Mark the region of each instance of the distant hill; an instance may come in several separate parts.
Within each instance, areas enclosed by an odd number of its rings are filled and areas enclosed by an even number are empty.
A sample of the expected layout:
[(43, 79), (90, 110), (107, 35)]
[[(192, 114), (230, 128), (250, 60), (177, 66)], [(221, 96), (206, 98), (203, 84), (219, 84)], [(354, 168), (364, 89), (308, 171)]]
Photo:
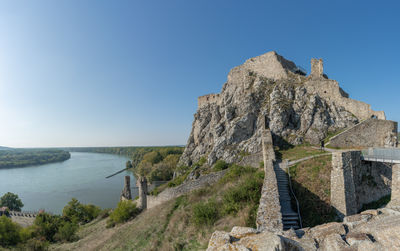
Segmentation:
[(0, 150), (11, 150), (12, 148), (0, 146)]

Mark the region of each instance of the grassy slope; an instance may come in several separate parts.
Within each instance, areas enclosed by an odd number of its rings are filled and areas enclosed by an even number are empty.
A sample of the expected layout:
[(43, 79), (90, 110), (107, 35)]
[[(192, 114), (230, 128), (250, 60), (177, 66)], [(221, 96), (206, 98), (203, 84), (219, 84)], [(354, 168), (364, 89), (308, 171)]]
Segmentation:
[[(206, 188), (195, 191), (167, 202), (157, 207), (147, 210), (129, 222), (111, 229), (105, 229), (105, 220), (98, 221), (82, 228), (79, 232), (80, 241), (72, 243), (52, 245), (51, 249), (62, 250), (82, 249), (87, 250), (95, 249), (108, 250), (205, 250), (212, 233), (216, 230), (230, 231), (233, 226), (255, 226), (254, 213), (257, 209), (262, 185), (262, 171), (251, 168), (242, 171), (232, 168), (220, 182)], [(215, 204), (214, 210), (217, 214), (215, 220), (208, 224), (197, 224), (194, 215), (194, 209), (197, 205), (212, 200)], [(247, 198), (239, 203), (227, 202), (226, 198), (232, 198), (228, 195)], [(226, 208), (237, 208), (237, 213), (227, 213)], [(253, 187), (249, 186), (250, 180), (257, 181)]]
[(277, 159), (281, 159), (296, 160), (306, 157), (319, 154), (326, 153), (325, 151), (321, 151), (310, 146), (306, 145), (297, 145), (299, 146), (294, 146), (287, 149), (281, 149), (277, 151), (275, 151)]
[(335, 211), (330, 205), (330, 175), (332, 167), (331, 164), (331, 155), (328, 156), (322, 156), (307, 160), (290, 167), (290, 171), (292, 178), (293, 187), (300, 204), (300, 210), (303, 221), (303, 227), (309, 227), (336, 220)]

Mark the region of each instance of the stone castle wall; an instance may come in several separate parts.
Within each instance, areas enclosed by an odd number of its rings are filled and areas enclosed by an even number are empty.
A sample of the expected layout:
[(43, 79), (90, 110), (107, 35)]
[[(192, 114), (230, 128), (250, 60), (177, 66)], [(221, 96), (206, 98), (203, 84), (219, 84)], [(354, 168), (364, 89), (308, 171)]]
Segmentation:
[(271, 132), (264, 129), (262, 139), (263, 150), (264, 166), (265, 176), (261, 194), (260, 202), (257, 214), (256, 223), (258, 231), (269, 230), (274, 231), (283, 229), (281, 209), (279, 198), (278, 185), (274, 169), (275, 154), (273, 148), (273, 144)]
[(355, 214), (366, 204), (377, 200), (391, 193), (392, 189), (392, 166), (387, 164), (376, 162), (367, 162), (361, 161), (361, 151), (348, 151), (346, 152), (339, 152), (333, 153), (332, 160), (331, 183), (331, 205), (338, 211), (338, 215), (342, 217)]
[(219, 100), (219, 94), (209, 94), (207, 95), (206, 95), (198, 97), (198, 108), (205, 106), (212, 103), (217, 103)]
[(355, 191), (355, 187), (353, 179), (353, 168), (359, 164), (360, 158), (357, 162), (356, 152), (339, 152), (332, 155), (331, 187), (331, 204), (338, 212), (339, 216), (343, 217), (348, 215), (357, 214), (357, 207)]
[(397, 129), (398, 125), (397, 122), (386, 120), (375, 119), (371, 118), (364, 121), (342, 133), (335, 136), (330, 139), (329, 145), (333, 147), (349, 148), (356, 147), (397, 147)]
[(323, 76), (323, 63), (322, 59), (311, 58), (311, 77), (320, 78), (324, 77)]
[(342, 106), (346, 110), (350, 112), (356, 116), (360, 120), (364, 120), (375, 116), (379, 119), (386, 119), (385, 115), (383, 111), (376, 111), (372, 110), (370, 105), (366, 103), (349, 98), (349, 95), (341, 89), (337, 81), (333, 80), (320, 78), (316, 80), (315, 79), (309, 80), (304, 83), (305, 86), (309, 92), (314, 93), (323, 98), (338, 106)]

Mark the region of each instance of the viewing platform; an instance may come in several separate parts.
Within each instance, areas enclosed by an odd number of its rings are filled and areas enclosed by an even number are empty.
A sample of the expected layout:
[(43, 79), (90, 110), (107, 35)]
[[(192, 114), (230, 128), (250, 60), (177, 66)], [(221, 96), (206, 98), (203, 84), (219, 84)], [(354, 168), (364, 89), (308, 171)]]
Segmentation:
[(367, 148), (369, 149), (362, 150), (361, 157), (362, 160), (367, 161), (390, 163), (399, 164), (400, 162), (400, 149), (398, 148)]

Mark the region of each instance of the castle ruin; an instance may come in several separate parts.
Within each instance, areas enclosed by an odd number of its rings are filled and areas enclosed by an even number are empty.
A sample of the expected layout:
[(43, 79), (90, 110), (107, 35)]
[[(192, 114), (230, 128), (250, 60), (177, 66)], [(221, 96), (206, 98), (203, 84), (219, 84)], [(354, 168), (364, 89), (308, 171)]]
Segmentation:
[(323, 71), (323, 60), (321, 59), (312, 58), (311, 61), (311, 70), (310, 77), (318, 79), (318, 78), (322, 78), (324, 74)]
[(120, 197), (120, 200), (131, 200), (132, 198), (131, 193), (130, 180), (130, 176), (125, 176), (124, 179), (124, 187)]

